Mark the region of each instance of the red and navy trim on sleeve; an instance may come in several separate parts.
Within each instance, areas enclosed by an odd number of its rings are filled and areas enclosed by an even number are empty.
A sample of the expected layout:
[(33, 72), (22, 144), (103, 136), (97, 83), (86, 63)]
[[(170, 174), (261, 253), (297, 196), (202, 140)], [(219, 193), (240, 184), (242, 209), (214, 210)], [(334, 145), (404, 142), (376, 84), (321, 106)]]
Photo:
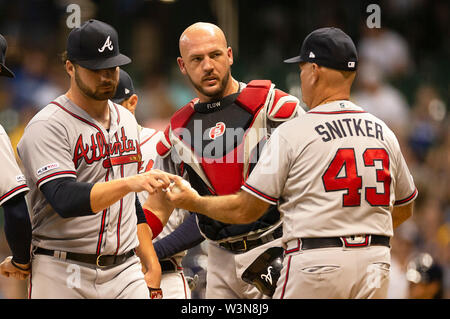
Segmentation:
[(28, 191), (29, 189), (27, 185), (25, 184), (21, 185), (20, 185), (12, 189), (6, 193), (1, 196), (0, 197), (0, 205), (6, 200), (13, 197), (17, 194), (24, 191)]
[(418, 194), (418, 192), (417, 188), (416, 188), (413, 193), (409, 196), (403, 199), (395, 201), (394, 204), (394, 206), (399, 206), (404, 205), (410, 202), (416, 198)]
[(257, 197), (273, 205), (276, 205), (278, 201), (278, 199), (265, 194), (252, 186), (246, 183), (244, 183), (241, 188), (248, 191), (253, 194)]
[(53, 173), (43, 177), (36, 182), (37, 187), (39, 188), (42, 184), (44, 182), (51, 178), (56, 177), (54, 176), (65, 175), (71, 175), (76, 177), (76, 173), (77, 172), (68, 170), (66, 171), (61, 171)]

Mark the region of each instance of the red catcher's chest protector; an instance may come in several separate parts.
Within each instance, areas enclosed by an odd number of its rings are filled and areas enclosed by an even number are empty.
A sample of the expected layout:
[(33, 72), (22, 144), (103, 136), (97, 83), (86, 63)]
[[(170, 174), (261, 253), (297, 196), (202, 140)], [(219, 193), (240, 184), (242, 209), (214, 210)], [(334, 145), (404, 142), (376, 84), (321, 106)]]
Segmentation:
[[(252, 80), (239, 94), (230, 107), (222, 113), (216, 112), (210, 114), (208, 119), (215, 118), (208, 134), (203, 129), (201, 137), (193, 135), (192, 122), (199, 118), (199, 113), (193, 110), (198, 98), (191, 101), (172, 116), (169, 127), (165, 130), (165, 137), (158, 144), (156, 149), (161, 157), (166, 157), (173, 147), (185, 165), (189, 165), (207, 186), (211, 194), (223, 195), (234, 193), (238, 191), (248, 175), (251, 162), (256, 160), (253, 153), (257, 146), (268, 137), (267, 120), (278, 121), (285, 121), (295, 115), (299, 100), (275, 88), (270, 80)], [(242, 123), (237, 119), (228, 119), (235, 124), (234, 129), (243, 129), (243, 136), (233, 148), (213, 158), (205, 157), (203, 151), (193, 146), (195, 138), (200, 138), (204, 141), (205, 137), (213, 138), (217, 135), (223, 135), (227, 129), (223, 118), (235, 114), (241, 114)], [(188, 128), (190, 132), (190, 140), (184, 137), (183, 133)]]

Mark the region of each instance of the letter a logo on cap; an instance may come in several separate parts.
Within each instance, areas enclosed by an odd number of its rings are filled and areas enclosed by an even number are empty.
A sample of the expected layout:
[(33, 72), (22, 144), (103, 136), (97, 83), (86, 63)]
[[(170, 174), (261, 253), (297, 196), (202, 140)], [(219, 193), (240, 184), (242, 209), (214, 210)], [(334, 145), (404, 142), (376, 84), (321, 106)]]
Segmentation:
[(351, 61), (352, 62), (348, 62), (348, 67), (350, 68), (354, 68), (355, 66), (355, 62)]
[(113, 49), (113, 45), (111, 39), (110, 41), (110, 36), (108, 36), (102, 48), (99, 48), (98, 50), (100, 53), (104, 52), (104, 51), (107, 47), (111, 52)]
[(315, 58), (315, 54), (311, 51), (310, 50), (309, 57), (310, 58)]

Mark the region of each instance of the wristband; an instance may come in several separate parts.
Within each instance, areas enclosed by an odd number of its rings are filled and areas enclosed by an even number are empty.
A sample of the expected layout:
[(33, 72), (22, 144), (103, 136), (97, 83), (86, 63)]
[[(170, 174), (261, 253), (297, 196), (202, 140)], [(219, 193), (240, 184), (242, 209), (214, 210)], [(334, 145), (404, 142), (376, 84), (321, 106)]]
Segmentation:
[(153, 299), (163, 299), (163, 293), (161, 288), (154, 288), (148, 287), (150, 294), (150, 298)]
[(24, 268), (16, 264), (12, 258), (11, 261), (10, 261), (13, 266), (18, 269), (22, 271), (29, 271), (31, 268), (31, 266), (29, 266), (26, 268)]
[(163, 228), (163, 226), (159, 218), (149, 210), (144, 208), (143, 209), (146, 219), (147, 223), (150, 227), (152, 231), (153, 235), (152, 239), (153, 239), (158, 236), (161, 232)]

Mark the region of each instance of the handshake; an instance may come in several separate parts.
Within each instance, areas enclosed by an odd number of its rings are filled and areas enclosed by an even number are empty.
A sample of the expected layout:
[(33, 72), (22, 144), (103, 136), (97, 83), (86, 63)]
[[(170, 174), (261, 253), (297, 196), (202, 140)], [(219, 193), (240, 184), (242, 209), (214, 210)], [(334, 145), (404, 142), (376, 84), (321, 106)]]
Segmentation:
[(180, 208), (195, 212), (195, 202), (201, 198), (195, 189), (193, 189), (188, 182), (179, 176), (154, 169), (147, 172), (129, 177), (127, 178), (129, 183), (130, 191), (138, 192), (147, 191), (148, 195), (146, 202), (142, 206), (148, 218), (148, 211), (158, 218), (162, 225), (166, 224), (174, 208)]
[[(164, 189), (163, 190), (163, 191), (168, 192), (176, 193), (177, 194), (182, 192), (183, 191), (179, 186), (174, 183), (176, 182), (171, 182), (171, 183), (168, 188)], [(191, 188), (191, 186), (189, 182), (183, 179), (181, 180), (181, 184), (185, 186), (187, 189)]]
[(171, 202), (176, 208), (179, 205), (185, 204), (186, 201), (195, 199), (195, 195), (199, 196), (197, 192), (191, 187), (190, 183), (179, 176), (168, 173), (155, 169), (154, 169), (144, 173), (129, 177), (131, 185), (135, 184), (133, 191), (147, 191), (150, 196), (157, 194), (159, 194), (159, 198), (164, 197), (166, 201)]

